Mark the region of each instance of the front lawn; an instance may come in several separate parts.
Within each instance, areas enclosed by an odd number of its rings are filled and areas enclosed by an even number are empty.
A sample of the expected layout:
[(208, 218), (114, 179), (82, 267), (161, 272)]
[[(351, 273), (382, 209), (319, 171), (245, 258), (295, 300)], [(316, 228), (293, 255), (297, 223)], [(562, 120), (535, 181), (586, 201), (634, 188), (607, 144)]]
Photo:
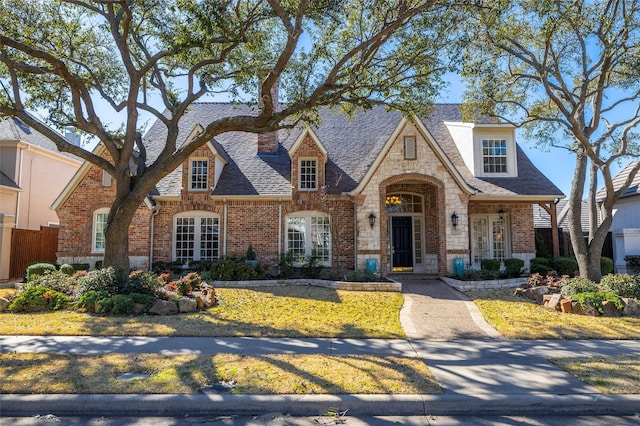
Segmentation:
[(583, 357), (552, 359), (552, 362), (579, 379), (593, 386), (601, 392), (608, 394), (640, 394), (640, 356), (621, 356), (609, 357), (600, 356), (596, 357)]
[(399, 313), (403, 303), (403, 297), (401, 293), (344, 291), (308, 286), (273, 286), (253, 290), (241, 289), (216, 289), (220, 303), (206, 311), (170, 316), (105, 316), (68, 311), (25, 313), (0, 313), (0, 335), (107, 335), (228, 337), (237, 336), (260, 337), (330, 337), (353, 338), (404, 338), (405, 334), (400, 324)]
[(501, 334), (510, 339), (640, 339), (640, 317), (608, 317), (600, 316), (596, 317), (573, 314), (567, 314), (548, 310), (528, 299), (513, 295), (513, 289), (475, 291), (466, 293), (480, 309), (484, 318), (498, 330)]
[[(111, 354), (95, 356), (60, 354), (0, 354), (0, 393), (41, 394), (71, 393), (112, 394), (116, 393), (195, 394), (202, 388), (212, 387), (235, 394), (439, 394), (441, 390), (436, 380), (422, 360), (415, 358), (366, 356), (284, 355), (245, 356), (228, 354), (206, 355)], [(127, 373), (150, 376), (125, 380), (117, 378)]]

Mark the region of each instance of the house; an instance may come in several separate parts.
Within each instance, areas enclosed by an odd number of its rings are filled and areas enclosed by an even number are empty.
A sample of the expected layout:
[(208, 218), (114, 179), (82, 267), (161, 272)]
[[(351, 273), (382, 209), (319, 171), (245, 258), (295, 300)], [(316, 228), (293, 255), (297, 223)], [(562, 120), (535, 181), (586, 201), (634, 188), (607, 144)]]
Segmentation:
[[(473, 123), (463, 122), (459, 104), (440, 104), (426, 117), (403, 118), (402, 114), (379, 107), (357, 113), (351, 120), (336, 112), (322, 110), (318, 126), (304, 126), (263, 135), (235, 132), (220, 135), (196, 151), (183, 165), (163, 179), (140, 207), (130, 230), (130, 258), (133, 266), (148, 267), (151, 261), (172, 260), (183, 262), (243, 254), (250, 243), (263, 263), (275, 262), (279, 255), (289, 252), (298, 264), (313, 254), (322, 265), (409, 273), (442, 274), (452, 270), (453, 260), (460, 257), (469, 266), (478, 267), (484, 258), (520, 258), (527, 262), (535, 256), (532, 206), (541, 203), (555, 209), (554, 200), (564, 195), (530, 161), (515, 141), (515, 127), (488, 121)], [(53, 205), (62, 221), (58, 252), (59, 262), (80, 256), (87, 262), (100, 261), (104, 249), (103, 226), (113, 194), (113, 183), (100, 169), (85, 163)], [(248, 106), (219, 103), (196, 103), (181, 124), (181, 141), (212, 120), (235, 114), (256, 113)], [(150, 159), (158, 154), (167, 131), (156, 121), (144, 137)]]
[[(38, 258), (39, 247), (27, 246), (21, 249), (15, 245), (28, 241), (17, 232), (30, 229), (32, 236), (42, 229), (59, 226), (57, 213), (49, 208), (52, 203), (82, 164), (77, 157), (60, 153), (53, 142), (42, 134), (36, 131), (17, 118), (7, 117), (0, 117), (0, 282), (23, 275), (26, 262), (46, 259)], [(55, 234), (51, 252), (55, 261)], [(12, 244), (12, 234), (17, 242)], [(36, 256), (29, 258), (29, 254)]]
[[(610, 229), (612, 239), (614, 266), (615, 272), (622, 273), (630, 273), (624, 257), (628, 255), (640, 255), (640, 217), (637, 212), (640, 208), (640, 173), (638, 173), (627, 190), (623, 193), (614, 206), (613, 211), (613, 220)], [(613, 182), (614, 190), (618, 190), (627, 178), (637, 162), (631, 162), (614, 177)], [(605, 189), (603, 188), (597, 193), (596, 199), (601, 202), (605, 196)]]

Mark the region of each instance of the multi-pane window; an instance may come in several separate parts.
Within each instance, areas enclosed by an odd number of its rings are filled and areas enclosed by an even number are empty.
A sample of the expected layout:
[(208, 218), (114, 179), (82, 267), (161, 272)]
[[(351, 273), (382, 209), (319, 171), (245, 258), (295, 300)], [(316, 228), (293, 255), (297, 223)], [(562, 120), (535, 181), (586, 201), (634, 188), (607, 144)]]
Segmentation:
[(207, 190), (208, 186), (208, 159), (192, 159), (190, 166), (190, 190)]
[(219, 218), (210, 215), (205, 213), (201, 216), (191, 213), (190, 215), (176, 216), (174, 233), (175, 239), (175, 261), (186, 262), (194, 260), (209, 260), (219, 258)]
[(503, 262), (509, 255), (510, 241), (508, 231), (507, 222), (507, 218), (500, 219), (498, 215), (491, 215), (487, 216), (476, 216), (472, 217), (472, 259), (475, 266), (479, 266), (483, 259), (497, 259)]
[(317, 190), (317, 160), (313, 159), (301, 159), (299, 162), (299, 190)]
[(93, 234), (93, 252), (105, 252), (105, 233), (107, 222), (108, 213), (108, 209), (99, 209), (94, 213)]
[(493, 139), (482, 140), (482, 149), (483, 169), (485, 173), (507, 173), (507, 141), (503, 139), (498, 140)]
[(293, 257), (294, 264), (304, 264), (310, 256), (315, 257), (318, 263), (326, 266), (330, 265), (331, 251), (331, 243), (330, 220), (328, 216), (322, 215), (314, 212), (287, 217), (287, 239), (286, 244), (287, 250)]

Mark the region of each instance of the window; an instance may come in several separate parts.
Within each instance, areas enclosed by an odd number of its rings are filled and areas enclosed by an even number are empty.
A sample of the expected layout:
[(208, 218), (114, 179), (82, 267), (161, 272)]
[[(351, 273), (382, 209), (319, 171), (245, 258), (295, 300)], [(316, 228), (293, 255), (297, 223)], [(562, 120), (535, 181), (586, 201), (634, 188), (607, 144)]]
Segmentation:
[(310, 191), (317, 189), (317, 160), (313, 159), (299, 159), (299, 190), (303, 190)]
[(482, 140), (482, 147), (483, 169), (485, 173), (507, 173), (507, 141), (503, 139), (498, 140), (494, 139), (490, 139), (486, 140)]
[(413, 137), (405, 137), (404, 140), (404, 151), (405, 159), (409, 159), (411, 160), (416, 159), (416, 141), (415, 137), (411, 136)]
[(102, 186), (105, 187), (110, 187), (112, 183), (112, 177), (110, 174), (103, 170), (102, 173)]
[(286, 221), (287, 225), (286, 244), (287, 250), (293, 257), (294, 264), (299, 265), (306, 263), (308, 257), (312, 256), (316, 258), (318, 263), (325, 266), (330, 266), (331, 242), (330, 220), (328, 216), (322, 214), (317, 212), (309, 212), (307, 213), (297, 213), (296, 216), (289, 216)]
[(190, 190), (197, 191), (208, 190), (208, 160), (200, 158), (201, 159), (192, 159), (190, 165), (190, 182), (189, 186)]
[(174, 257), (176, 261), (185, 263), (194, 260), (210, 260), (219, 258), (219, 218), (211, 213), (205, 212), (189, 212), (175, 216), (174, 229)]
[(92, 251), (98, 253), (103, 253), (105, 250), (105, 232), (106, 228), (109, 209), (107, 208), (102, 208), (95, 211), (93, 221), (92, 244)]
[(475, 266), (479, 267), (482, 260), (487, 259), (498, 259), (502, 261), (509, 257), (510, 240), (507, 227), (507, 216), (501, 219), (496, 215), (491, 215), (487, 216), (476, 216), (472, 217), (472, 259)]

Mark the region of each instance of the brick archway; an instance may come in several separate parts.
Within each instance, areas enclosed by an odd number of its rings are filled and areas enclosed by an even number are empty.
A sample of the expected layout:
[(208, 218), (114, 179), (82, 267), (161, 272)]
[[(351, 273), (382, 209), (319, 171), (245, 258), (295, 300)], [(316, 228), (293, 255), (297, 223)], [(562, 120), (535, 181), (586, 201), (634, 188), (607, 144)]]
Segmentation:
[[(444, 183), (434, 177), (415, 173), (410, 173), (391, 177), (381, 182), (379, 187), (380, 195), (380, 234), (381, 266), (382, 270), (389, 270), (391, 259), (391, 254), (389, 250), (389, 216), (387, 212), (386, 199), (387, 195), (402, 193), (420, 195), (423, 200), (422, 216), (424, 223), (424, 232), (423, 255), (425, 272), (441, 275), (446, 272), (446, 254), (445, 219), (444, 215), (445, 207)], [(435, 262), (434, 266), (429, 266), (429, 262)]]

